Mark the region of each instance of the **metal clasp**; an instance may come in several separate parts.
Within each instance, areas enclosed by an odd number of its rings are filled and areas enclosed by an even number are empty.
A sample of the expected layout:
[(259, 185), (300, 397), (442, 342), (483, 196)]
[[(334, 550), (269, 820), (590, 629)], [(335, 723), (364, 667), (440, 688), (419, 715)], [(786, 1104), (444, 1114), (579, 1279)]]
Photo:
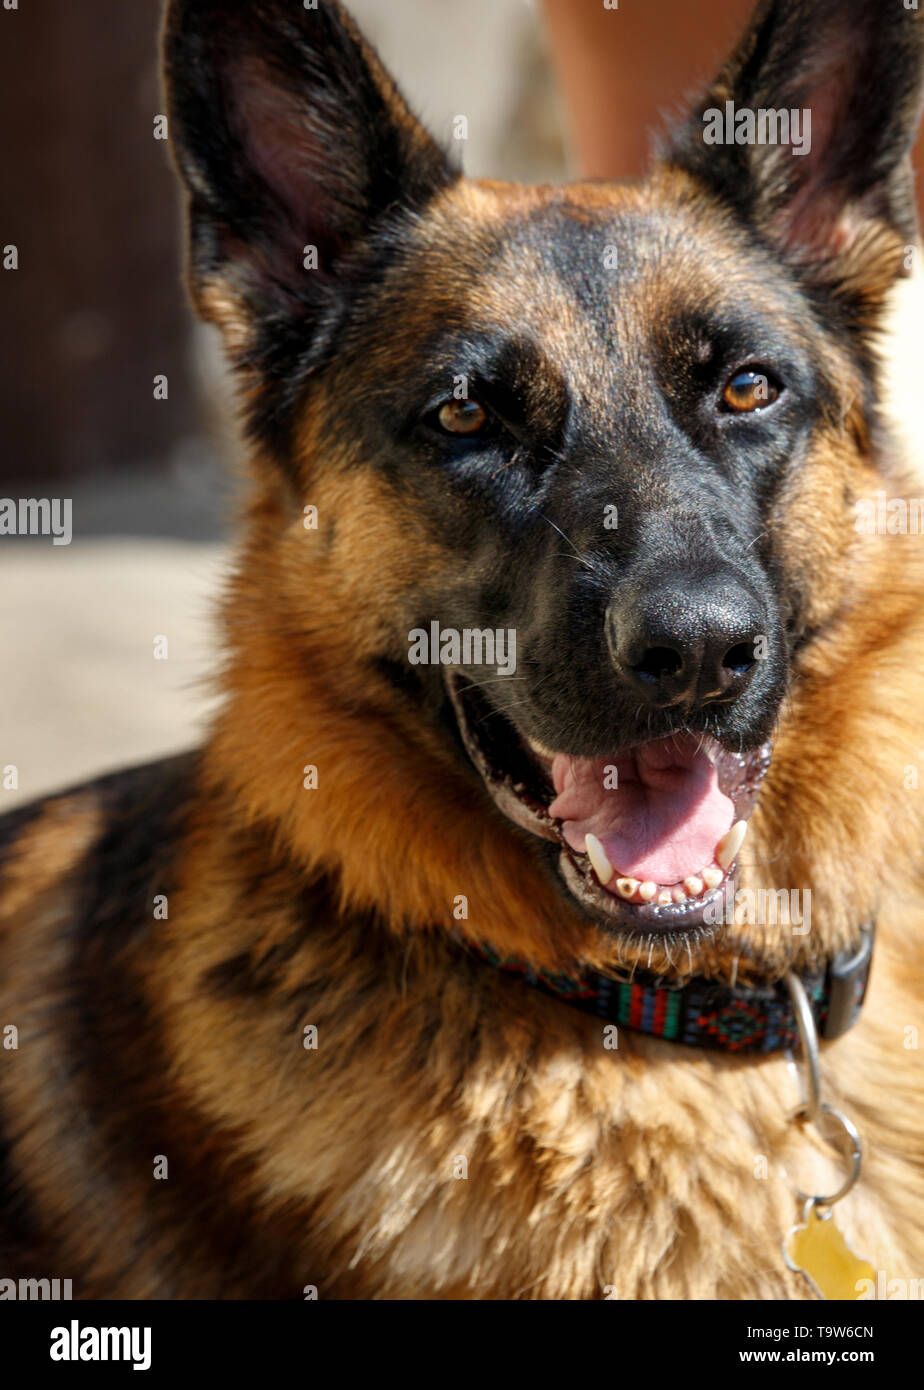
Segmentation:
[(842, 951), (836, 956), (829, 969), (829, 1001), (827, 1017), (822, 1032), (824, 1041), (831, 1041), (839, 1037), (851, 1027), (855, 1020), (863, 999), (870, 969), (874, 934), (874, 922), (861, 927), (861, 943), (855, 952)]

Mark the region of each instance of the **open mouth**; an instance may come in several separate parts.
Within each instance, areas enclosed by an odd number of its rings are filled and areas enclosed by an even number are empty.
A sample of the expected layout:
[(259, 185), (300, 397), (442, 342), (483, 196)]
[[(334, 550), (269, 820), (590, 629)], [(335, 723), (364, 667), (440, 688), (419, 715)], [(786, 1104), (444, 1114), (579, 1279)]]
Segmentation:
[(475, 685), (452, 673), (446, 680), (463, 742), (496, 805), (514, 824), (560, 846), (558, 869), (568, 890), (588, 913), (609, 929), (646, 933), (676, 933), (697, 929), (716, 917), (709, 910), (735, 883), (738, 858), (760, 785), (770, 761), (770, 743), (747, 753), (732, 752), (711, 736), (685, 731), (642, 742), (593, 758), (576, 757), (543, 746), (520, 734), (511, 722), (492, 707)]

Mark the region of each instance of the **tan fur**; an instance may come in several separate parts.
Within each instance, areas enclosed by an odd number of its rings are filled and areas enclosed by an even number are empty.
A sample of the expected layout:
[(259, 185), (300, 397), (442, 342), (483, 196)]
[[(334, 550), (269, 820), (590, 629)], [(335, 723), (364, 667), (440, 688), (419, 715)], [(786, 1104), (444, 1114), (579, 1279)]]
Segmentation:
[[(604, 1048), (603, 1025), (470, 958), (449, 936), (451, 926), (548, 969), (590, 966), (622, 972), (647, 963), (671, 976), (774, 977), (849, 945), (867, 914), (879, 917), (871, 992), (859, 1025), (823, 1052), (826, 1097), (860, 1125), (866, 1150), (863, 1178), (837, 1215), (854, 1248), (891, 1279), (924, 1272), (924, 1072), (905, 1030), (923, 1031), (924, 925), (920, 873), (924, 796), (903, 789), (903, 768), (921, 756), (924, 556), (919, 538), (862, 538), (850, 528), (850, 498), (878, 485), (849, 363), (835, 354), (827, 366), (839, 389), (840, 417), (819, 434), (798, 492), (783, 499), (777, 523), (789, 573), (803, 576), (818, 632), (801, 660), (743, 859), (742, 886), (812, 887), (814, 930), (804, 939), (780, 927), (736, 927), (679, 954), (655, 943), (647, 960), (589, 924), (537, 869), (532, 844), (499, 817), (434, 734), (402, 710), (364, 659), (378, 652), (394, 609), (419, 574), (459, 562), (417, 525), (413, 509), (374, 472), (338, 455), (327, 426), (336, 373), (305, 409), (299, 441), (305, 500), (319, 507), (320, 531), (311, 533), (267, 469), (258, 465), (240, 558), (223, 606), (229, 647), (223, 704), (183, 813), (182, 851), (166, 920), (125, 944), (121, 961), (156, 1023), (143, 1089), (172, 1116), (176, 1191), (193, 1194), (193, 1166), (220, 1187), (230, 1230), (245, 1222), (256, 1246), (286, 1250), (278, 1285), (349, 1298), (811, 1298), (809, 1286), (784, 1266), (780, 1242), (798, 1215), (782, 1161), (797, 1171), (823, 1148), (810, 1131), (796, 1145), (788, 1117), (798, 1098), (785, 1060), (712, 1055), (620, 1031), (618, 1051)], [(79, 1296), (244, 1296), (247, 1273), (214, 1274), (204, 1253), (178, 1263), (146, 1172), (115, 1172), (75, 1090), (66, 1084), (54, 1011), (69, 960), (67, 854), (79, 854), (95, 815), (91, 791), (53, 804), (14, 847), (0, 921), (0, 1023), (17, 1017), (29, 1042), (0, 1069), (14, 1157), (44, 1226), (80, 1272)], [(399, 310), (409, 352), (440, 310), (438, 286), (460, 221), (485, 227), (560, 193), (459, 184), (435, 212), (416, 283), (425, 310), (388, 301), (388, 323)], [(587, 362), (582, 322), (564, 303), (535, 304), (529, 266), (519, 263), (471, 286), (482, 310), (542, 318), (548, 350)], [(735, 232), (672, 173), (646, 191), (569, 190), (577, 218), (621, 199), (637, 212), (670, 201), (678, 223), (727, 240), (715, 261), (717, 284), (734, 261)], [(300, 902), (325, 873), (336, 892), (321, 914), (303, 919)], [(388, 362), (385, 332), (364, 366), (372, 379)], [(674, 293), (691, 292), (682, 253), (670, 273)], [(303, 767), (319, 767), (319, 789), (303, 788)], [(467, 895), (468, 919), (453, 921), (456, 895)], [(318, 1027), (318, 1049), (303, 1048), (305, 1026)], [(890, 464), (895, 491), (914, 482)], [(197, 1213), (190, 1195), (187, 1224), (194, 1245)], [(99, 947), (101, 982), (112, 964)]]

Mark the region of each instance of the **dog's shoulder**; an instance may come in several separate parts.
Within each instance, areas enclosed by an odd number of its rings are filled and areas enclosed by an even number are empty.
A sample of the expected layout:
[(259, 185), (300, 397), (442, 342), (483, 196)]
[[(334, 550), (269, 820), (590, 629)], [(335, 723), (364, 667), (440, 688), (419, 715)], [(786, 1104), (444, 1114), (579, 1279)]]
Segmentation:
[(176, 839), (195, 784), (197, 753), (189, 752), (119, 771), (46, 797), (0, 816), (0, 922), (26, 919), (40, 902), (63, 887), (91, 913), (96, 903), (126, 903), (148, 882)]
[[(158, 930), (184, 843), (183, 830), (193, 806), (199, 758), (194, 752), (127, 769), (43, 798), (0, 817), (0, 1255), (4, 1273), (64, 1269), (49, 1210), (89, 1211), (107, 1191), (109, 1206), (96, 1208), (111, 1234), (124, 1220), (121, 1180), (107, 1174), (99, 1152), (112, 1144), (106, 1125), (137, 1133), (142, 1124), (130, 1104), (144, 1077), (143, 1060), (150, 1055), (152, 1028), (137, 978)], [(94, 1250), (93, 1234), (75, 1213), (71, 1230), (81, 1232), (83, 1257)], [(81, 1187), (82, 1176), (93, 1169), (95, 1189)]]

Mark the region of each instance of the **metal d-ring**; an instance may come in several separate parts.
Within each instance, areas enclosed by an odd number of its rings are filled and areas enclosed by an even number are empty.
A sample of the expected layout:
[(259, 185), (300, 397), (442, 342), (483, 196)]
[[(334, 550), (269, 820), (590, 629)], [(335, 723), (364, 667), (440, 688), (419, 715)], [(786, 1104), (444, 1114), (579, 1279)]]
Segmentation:
[(798, 1199), (818, 1207), (831, 1207), (848, 1193), (859, 1178), (862, 1159), (862, 1142), (856, 1128), (849, 1119), (836, 1109), (822, 1102), (819, 1107), (820, 1111), (835, 1118), (840, 1123), (851, 1142), (851, 1170), (841, 1186), (833, 1194), (809, 1194), (795, 1186), (795, 1190)]
[(789, 972), (784, 979), (792, 1002), (800, 1039), (802, 1058), (805, 1064), (805, 1099), (793, 1118), (802, 1118), (808, 1123), (816, 1120), (822, 1107), (820, 1099), (821, 1082), (818, 1040), (814, 1017), (802, 980), (793, 972)]

